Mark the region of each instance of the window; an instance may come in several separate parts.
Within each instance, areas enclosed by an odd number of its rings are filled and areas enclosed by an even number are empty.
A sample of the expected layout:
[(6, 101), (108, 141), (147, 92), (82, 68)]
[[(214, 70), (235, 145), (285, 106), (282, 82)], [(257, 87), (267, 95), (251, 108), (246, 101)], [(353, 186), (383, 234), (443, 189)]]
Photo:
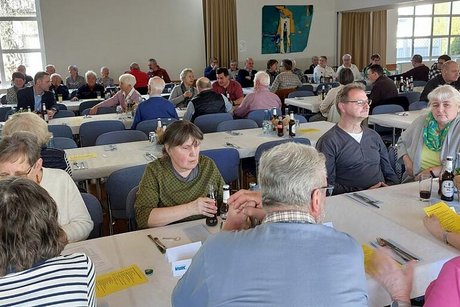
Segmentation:
[(27, 67), (27, 74), (32, 76), (38, 71), (43, 70), (44, 55), (42, 30), (39, 8), (39, 0), (0, 0), (0, 79), (6, 81), (5, 83), (9, 83), (12, 74), (21, 63)]
[(460, 57), (460, 1), (449, 1), (440, 3), (403, 7), (398, 9), (397, 40), (396, 45), (397, 51), (396, 59), (398, 63), (410, 61), (413, 54), (421, 54), (425, 60), (431, 60), (435, 61), (441, 54), (447, 54), (454, 58)]

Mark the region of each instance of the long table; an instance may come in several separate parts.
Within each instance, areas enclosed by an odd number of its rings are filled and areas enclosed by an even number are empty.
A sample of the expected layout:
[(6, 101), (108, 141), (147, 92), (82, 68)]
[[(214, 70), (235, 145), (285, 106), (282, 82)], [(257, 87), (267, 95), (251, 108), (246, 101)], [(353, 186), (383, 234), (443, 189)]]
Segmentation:
[(309, 96), (307, 97), (286, 98), (285, 100), (285, 104), (288, 105), (294, 106), (312, 111), (314, 113), (320, 112), (319, 111), (319, 107), (322, 101), (319, 96)]
[[(359, 243), (364, 244), (378, 237), (390, 238), (421, 258), (415, 269), (412, 297), (422, 296), (430, 281), (436, 278), (442, 266), (445, 262), (459, 254), (457, 250), (440, 242), (431, 236), (422, 224), (423, 210), (424, 204), (418, 200), (418, 188), (416, 183), (412, 183), (373, 190), (364, 192), (384, 202), (379, 209), (364, 206), (343, 195), (326, 198), (326, 221), (331, 221), (336, 229), (347, 233), (354, 237)], [(214, 233), (219, 231), (218, 227), (207, 227), (204, 220), (195, 221), (133, 232), (71, 244), (66, 247), (67, 252), (84, 251), (88, 248), (96, 249), (101, 253), (101, 257), (111, 263), (112, 267), (106, 270), (96, 269), (98, 274), (135, 264), (137, 264), (142, 271), (149, 268), (154, 270), (153, 276), (148, 277), (148, 283), (136, 286), (110, 295), (98, 300), (99, 304), (113, 306), (171, 306), (170, 296), (178, 279), (172, 276), (170, 264), (147, 237), (148, 234), (158, 237), (168, 248), (196, 241), (197, 233), (201, 233), (204, 238), (208, 233)], [(391, 303), (391, 299), (384, 289), (371, 277), (367, 276), (369, 300), (369, 306), (383, 306)], [(175, 237), (180, 236), (180, 241), (163, 240), (162, 237)]]
[(400, 112), (393, 114), (387, 113), (389, 114), (384, 114), (370, 115), (368, 119), (368, 124), (377, 124), (381, 126), (386, 127), (402, 129), (407, 129), (415, 119), (424, 114), (427, 114), (428, 110), (417, 110), (415, 111), (410, 111)]
[[(152, 144), (147, 141), (117, 144), (116, 150), (110, 150), (110, 146), (93, 146), (66, 150), (67, 156), (72, 162), (73, 174), (73, 178), (76, 180), (94, 179), (108, 177), (112, 172), (126, 167), (148, 163), (151, 160), (146, 155), (147, 152), (157, 157), (161, 156), (162, 146)], [(204, 135), (204, 139), (201, 145), (201, 150), (221, 148), (228, 147), (227, 142), (237, 146), (241, 158), (253, 157), (258, 146), (269, 141), (279, 140), (282, 139), (275, 134), (263, 134), (261, 127), (252, 129), (239, 130), (237, 135), (225, 132), (208, 133)], [(317, 140), (335, 124), (327, 122), (313, 122), (311, 123), (302, 124), (298, 130), (296, 137), (307, 137), (314, 146)], [(88, 168), (81, 169), (73, 163), (84, 161)], [(288, 138), (285, 133), (284, 138)]]

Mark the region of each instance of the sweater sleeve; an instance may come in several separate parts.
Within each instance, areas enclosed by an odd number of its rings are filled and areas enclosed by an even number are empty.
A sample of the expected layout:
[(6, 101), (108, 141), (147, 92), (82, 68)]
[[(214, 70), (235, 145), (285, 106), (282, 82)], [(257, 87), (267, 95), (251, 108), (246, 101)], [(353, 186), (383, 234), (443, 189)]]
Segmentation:
[(139, 189), (136, 198), (135, 205), (134, 205), (136, 217), (136, 221), (138, 225), (139, 229), (148, 228), (148, 220), (150, 213), (153, 209), (158, 207), (159, 197), (159, 185), (153, 169), (153, 164), (155, 161), (148, 165), (146, 169), (139, 185)]
[(170, 95), (169, 99), (174, 105), (178, 105), (179, 104), (185, 100), (185, 98), (183, 95), (182, 90), (180, 85), (176, 85), (173, 89)]

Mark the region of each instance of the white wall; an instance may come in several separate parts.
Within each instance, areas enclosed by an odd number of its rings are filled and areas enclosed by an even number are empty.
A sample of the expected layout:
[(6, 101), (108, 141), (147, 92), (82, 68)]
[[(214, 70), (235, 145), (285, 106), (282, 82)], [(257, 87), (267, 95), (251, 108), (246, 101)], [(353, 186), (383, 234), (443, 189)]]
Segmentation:
[(255, 62), (255, 68), (258, 70), (266, 69), (266, 61), (272, 58), (280, 60), (284, 58), (292, 58), (296, 60), (297, 66), (303, 70), (307, 68), (311, 63), (311, 57), (314, 55), (327, 55), (329, 65), (335, 65), (336, 48), (337, 18), (334, 1), (317, 0), (313, 0), (306, 2), (303, 0), (292, 0), (284, 5), (313, 5), (313, 18), (307, 46), (303, 52), (286, 54), (261, 54), (262, 13), (262, 7), (265, 5), (275, 5), (280, 4), (279, 0), (237, 0), (237, 22), (238, 38), (239, 44), (242, 40), (247, 50), (238, 52), (239, 64), (242, 68), (246, 57), (252, 57)]
[(58, 72), (64, 76), (68, 75), (67, 68), (68, 64), (77, 64), (82, 75), (87, 69), (93, 69), (98, 73), (102, 64), (111, 68), (111, 76), (115, 79), (129, 68), (130, 62), (139, 62), (143, 71), (147, 70), (147, 60), (153, 57), (158, 61), (159, 65), (167, 70), (173, 80), (178, 80), (180, 71), (186, 67), (191, 67), (198, 76), (202, 75), (206, 61), (204, 57), (204, 45), (203, 18), (201, 0), (164, 0), (160, 1), (138, 0), (121, 1), (101, 0), (43, 0), (39, 2), (41, 8), (46, 57), (46, 62), (56, 65)]

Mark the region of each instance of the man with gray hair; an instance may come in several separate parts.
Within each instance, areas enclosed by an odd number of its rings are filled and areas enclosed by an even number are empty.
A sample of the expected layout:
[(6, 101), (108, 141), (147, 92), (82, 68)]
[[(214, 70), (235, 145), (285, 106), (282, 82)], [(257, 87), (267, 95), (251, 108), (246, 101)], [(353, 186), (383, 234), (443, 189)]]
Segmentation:
[(254, 67), (254, 62), (252, 58), (247, 58), (245, 62), (245, 66), (244, 69), (240, 69), (236, 77), (236, 81), (238, 81), (243, 88), (248, 87), (253, 87), (254, 83), (254, 79), (256, 72), (258, 71), (253, 69)]
[[(367, 306), (368, 299), (362, 252), (361, 248), (353, 238), (330, 227), (322, 225), (327, 186), (324, 156), (310, 146), (290, 142), (275, 147), (264, 153), (260, 161), (258, 179), (261, 189), (263, 208), (265, 215), (261, 225), (247, 231), (223, 231), (209, 238), (195, 256), (188, 270), (178, 283), (172, 294), (172, 306), (221, 306), (226, 305), (253, 306)], [(242, 209), (237, 211), (231, 202), (227, 221), (224, 230), (243, 229), (247, 217)], [(253, 202), (248, 202), (247, 207), (253, 206)]]
[[(75, 96), (70, 100), (75, 101), (81, 99), (94, 99), (100, 97), (104, 94), (104, 90), (105, 90), (103, 85), (97, 83), (97, 76), (95, 72), (90, 70), (85, 73), (85, 76), (86, 84), (78, 88), (79, 89), (75, 92), (71, 94)], [(76, 93), (75, 95), (73, 94)]]
[(199, 116), (207, 114), (220, 113), (231, 112), (233, 107), (231, 102), (223, 95), (213, 91), (211, 82), (207, 77), (202, 77), (197, 80), (196, 85), (198, 93), (192, 100), (188, 103), (186, 111), (184, 115), (184, 119), (194, 122), (195, 118)]
[(361, 73), (355, 64), (352, 63), (352, 56), (349, 54), (345, 54), (342, 58), (342, 65), (337, 68), (336, 76), (337, 75), (338, 76), (340, 72), (343, 68), (349, 68), (352, 72), (354, 77), (354, 81), (359, 81), (363, 80), (363, 77)]
[(249, 94), (245, 97), (240, 105), (235, 109), (234, 114), (237, 117), (241, 118), (245, 118), (249, 112), (255, 110), (276, 108), (281, 109), (281, 101), (279, 97), (275, 94), (270, 91), (269, 86), (270, 81), (270, 77), (265, 71), (260, 71), (255, 74), (254, 83), (254, 92)]
[(161, 118), (172, 118), (179, 119), (174, 105), (168, 100), (162, 97), (161, 94), (165, 86), (165, 81), (161, 78), (156, 76), (149, 79), (148, 86), (148, 90), (150, 98), (143, 102), (138, 105), (133, 122), (131, 129), (136, 129), (137, 124), (145, 120)]
[(368, 189), (372, 189), (398, 183), (398, 178), (390, 164), (387, 149), (378, 133), (361, 124), (369, 116), (369, 106), (371, 102), (366, 95), (363, 83), (352, 83), (344, 86), (337, 95), (336, 105), (340, 118), (339, 122), (319, 139), (316, 148), (326, 156), (326, 161), (328, 184), (334, 186), (334, 194), (338, 194)]

